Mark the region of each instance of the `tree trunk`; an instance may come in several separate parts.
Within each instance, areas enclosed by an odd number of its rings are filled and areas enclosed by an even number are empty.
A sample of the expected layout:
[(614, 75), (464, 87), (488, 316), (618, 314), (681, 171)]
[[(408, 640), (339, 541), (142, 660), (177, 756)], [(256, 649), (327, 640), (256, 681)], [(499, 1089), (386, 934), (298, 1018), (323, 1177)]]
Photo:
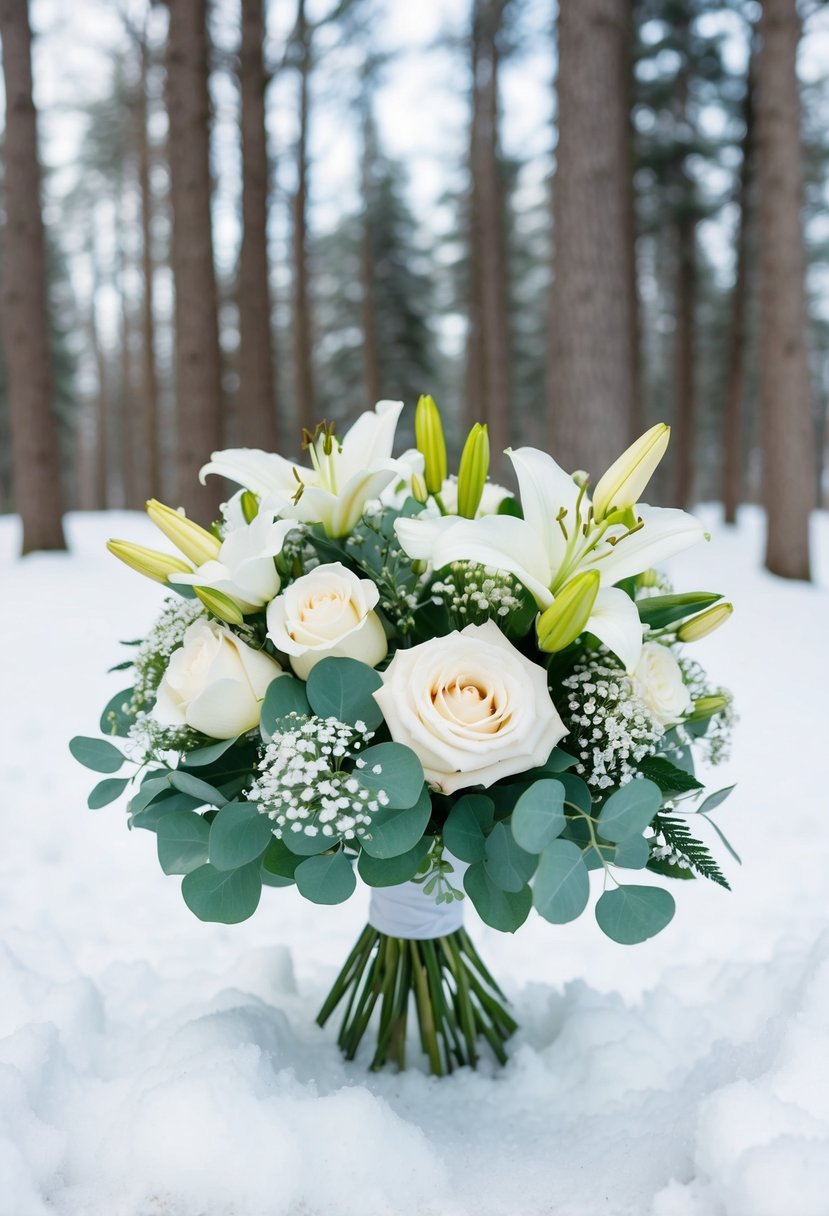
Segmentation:
[(140, 64), (140, 75), (136, 116), (137, 128), (137, 167), (140, 203), (142, 300), (141, 307), (142, 452), (143, 458), (136, 490), (143, 501), (160, 493), (159, 388), (156, 354), (154, 264), (152, 235), (153, 201), (151, 182), (151, 153), (148, 124), (148, 82), (150, 59), (146, 30), (142, 30), (138, 45)]
[(730, 328), (726, 376), (726, 394), (723, 415), (723, 436), (722, 493), (725, 523), (736, 524), (738, 506), (742, 500), (743, 480), (743, 449), (742, 412), (745, 378), (746, 318), (749, 212), (754, 150), (753, 80), (754, 70), (750, 63), (747, 81), (744, 114), (745, 127), (742, 142), (742, 158), (738, 188), (734, 286), (732, 290)]
[(0, 0), (0, 23), (6, 103), (6, 124), (4, 145), (6, 222), (3, 285), (4, 320), (3, 324), (11, 417), (14, 499), (23, 527), (22, 552), (65, 549), (62, 525), (63, 501), (57, 424), (53, 406), (53, 382), (49, 333), (45, 246), (40, 194), (41, 186), (36, 117), (32, 94), (31, 37), (27, 0)]
[(211, 217), (210, 138), (210, 109), (208, 89), (207, 0), (173, 0), (169, 5), (170, 17), (167, 54), (167, 96), (172, 214), (172, 258), (175, 292), (177, 420), (177, 504), (203, 523), (217, 516), (222, 484), (213, 476), (204, 490), (198, 480), (199, 469), (222, 444), (223, 399)]
[(763, 0), (757, 71), (757, 114), (761, 290), (760, 353), (761, 407), (763, 422), (764, 486), (768, 523), (766, 565), (775, 575), (809, 579), (809, 516), (814, 504), (814, 438), (810, 415), (811, 401), (808, 364), (803, 237), (801, 211), (803, 192), (799, 91), (796, 72), (799, 20), (793, 0)]
[[(695, 399), (696, 387), (695, 364), (695, 315), (697, 283), (696, 220), (689, 207), (678, 218), (676, 226), (676, 250), (677, 262), (676, 295), (675, 380), (676, 387), (675, 432), (673, 437), (674, 467), (675, 471), (673, 505), (686, 509), (692, 505), (694, 469), (695, 435)], [(683, 170), (681, 190), (690, 194), (694, 189)]]
[(308, 275), (307, 228), (309, 93), (309, 80), (311, 68), (311, 33), (305, 15), (305, 0), (298, 0), (295, 34), (299, 50), (299, 127), (296, 152), (297, 182), (293, 200), (293, 320), (296, 412), (299, 425), (312, 432), (317, 423), (314, 387), (311, 310)]
[(551, 311), (549, 405), (555, 457), (566, 469), (584, 468), (596, 479), (626, 446), (634, 411), (636, 358), (631, 338), (634, 328), (629, 209), (630, 171), (627, 105), (629, 60), (630, 0), (563, 0), (559, 11), (558, 138), (554, 184), (554, 276)]
[(360, 240), (361, 308), (361, 322), (363, 337), (363, 362), (367, 409), (373, 409), (381, 394), (381, 380), (375, 297), (375, 262), (372, 226), (373, 200), (373, 169), (376, 153), (376, 137), (369, 98), (364, 98), (362, 121), (362, 157), (361, 176), (363, 213)]
[(470, 294), (467, 370), (466, 424), (478, 421), (488, 424), (493, 468), (496, 477), (503, 460), (502, 453), (510, 441), (508, 298), (509, 292), (507, 261), (505, 201), (499, 151), (499, 42), (506, 0), (475, 0), (472, 15), (472, 111), (470, 135), (470, 172), (471, 176), (469, 264)]
[(239, 79), (241, 99), (242, 212), (243, 226), (238, 275), (238, 302), (240, 335), (236, 441), (241, 445), (275, 451), (278, 445), (276, 389), (275, 383), (267, 232), (269, 179), (265, 100), (268, 81), (263, 58), (266, 24), (263, 0), (242, 0)]

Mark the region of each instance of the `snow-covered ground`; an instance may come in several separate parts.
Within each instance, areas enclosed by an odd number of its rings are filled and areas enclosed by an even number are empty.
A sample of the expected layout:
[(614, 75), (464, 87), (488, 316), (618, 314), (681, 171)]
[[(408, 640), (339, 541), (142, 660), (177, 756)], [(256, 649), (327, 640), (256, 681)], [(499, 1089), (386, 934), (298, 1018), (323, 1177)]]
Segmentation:
[(365, 916), (365, 892), (334, 910), (314, 907), (288, 891), (268, 890), (254, 919), (236, 928), (202, 925), (185, 909), (176, 881), (160, 874), (151, 833), (128, 833), (120, 806), (90, 813), (84, 804), (93, 776), (71, 761), (65, 743), (74, 732), (94, 734), (101, 706), (124, 680), (104, 670), (124, 656), (116, 642), (145, 632), (161, 599), (160, 589), (116, 564), (101, 548), (106, 534), (149, 540), (146, 522), (132, 515), (69, 518), (72, 556), (36, 556), (15, 562), (16, 521), (0, 519), (0, 1215), (9, 1216), (571, 1216), (827, 1216), (829, 1209), (829, 802), (825, 787), (829, 726), (829, 517), (815, 520), (816, 586), (788, 585), (759, 571), (762, 519), (749, 510), (738, 532), (715, 527), (714, 542), (675, 563), (674, 578), (685, 589), (720, 589), (736, 601), (731, 625), (698, 645), (696, 654), (737, 696), (741, 718), (732, 760), (714, 779), (740, 785), (719, 819), (744, 857), (742, 870), (724, 858), (733, 894), (701, 881), (678, 888), (678, 917), (664, 934), (640, 947), (620, 948), (601, 936), (590, 914), (560, 929), (534, 919), (513, 939), (473, 924), (476, 939), (513, 1000), (521, 1023), (508, 1066), (434, 1080), (419, 1071), (372, 1075), (339, 1059), (333, 1025), (323, 1033), (313, 1015)]

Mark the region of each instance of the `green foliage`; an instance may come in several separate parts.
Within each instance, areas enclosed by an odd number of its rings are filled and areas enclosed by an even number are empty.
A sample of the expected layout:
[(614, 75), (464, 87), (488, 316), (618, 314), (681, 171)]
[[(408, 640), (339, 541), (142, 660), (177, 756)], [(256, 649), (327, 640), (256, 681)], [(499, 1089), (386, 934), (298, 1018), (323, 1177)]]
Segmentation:
[(389, 741), (370, 747), (362, 753), (354, 774), (362, 786), (373, 791), (385, 791), (389, 799), (389, 806), (397, 808), (412, 807), (421, 797), (424, 784), (423, 768), (416, 754), (409, 747)]
[(693, 773), (673, 763), (663, 756), (656, 755), (644, 758), (638, 765), (639, 771), (649, 780), (655, 783), (666, 797), (703, 788), (703, 784), (697, 780)]
[(293, 713), (302, 717), (310, 716), (311, 711), (304, 684), (291, 675), (284, 674), (275, 677), (268, 687), (263, 702), (260, 717), (260, 728), (262, 736), (266, 743), (277, 733), (281, 723)]
[(111, 803), (123, 793), (129, 783), (129, 778), (109, 778), (101, 781), (95, 786), (88, 797), (87, 804), (90, 809), (98, 809)]
[(187, 768), (201, 767), (213, 764), (238, 743), (238, 737), (220, 741), (187, 752), (185, 760)]
[(513, 893), (519, 892), (528, 882), (534, 873), (537, 861), (535, 854), (527, 851), (520, 847), (507, 824), (500, 822), (495, 824), (485, 843), (485, 867), (489, 876), (502, 890)]
[(650, 855), (650, 845), (648, 840), (639, 835), (632, 835), (617, 844), (610, 859), (617, 867), (629, 869), (642, 869), (647, 865)]
[(559, 839), (551, 842), (541, 854), (534, 880), (532, 898), (534, 905), (541, 916), (552, 923), (562, 924), (576, 919), (584, 909), (589, 897), (589, 875), (579, 846), (571, 841)]
[[(164, 815), (174, 811), (193, 810), (203, 805), (201, 800), (174, 790), (164, 781), (161, 789), (153, 792), (153, 797), (143, 803), (143, 809), (133, 810), (135, 799), (130, 801), (130, 827), (155, 831), (159, 822)], [(144, 792), (144, 786), (139, 795)]]
[(515, 932), (525, 921), (532, 905), (532, 891), (526, 885), (516, 892), (508, 891), (497, 885), (489, 873), (484, 862), (477, 862), (469, 867), (464, 876), (463, 882), (465, 889), (483, 922), (502, 932)]
[(600, 810), (597, 820), (601, 835), (612, 842), (620, 842), (633, 835), (640, 835), (651, 823), (658, 811), (662, 801), (661, 791), (654, 782), (647, 780), (632, 780), (620, 789), (611, 794)]
[(369, 833), (361, 838), (362, 848), (370, 855), (379, 859), (397, 857), (411, 850), (422, 837), (431, 817), (431, 800), (428, 789), (421, 781), (420, 794), (413, 806), (405, 807), (391, 806), (372, 813)]
[(259, 904), (262, 884), (259, 862), (253, 862), (236, 870), (220, 871), (208, 863), (200, 866), (184, 876), (182, 884), (182, 894), (186, 904), (197, 917), (204, 921), (231, 924), (239, 923), (252, 916)]
[(211, 827), (206, 819), (192, 811), (171, 811), (160, 819), (156, 828), (158, 859), (165, 874), (188, 874), (208, 861), (208, 841)]
[(118, 771), (123, 765), (125, 758), (121, 751), (111, 743), (106, 740), (80, 736), (76, 736), (69, 742), (69, 749), (74, 758), (84, 766), (97, 772), (106, 773), (113, 773)]
[(375, 730), (383, 720), (382, 712), (372, 693), (382, 686), (382, 677), (373, 669), (366, 664), (350, 658), (329, 657), (322, 660), (314, 666), (309, 675), (305, 688), (307, 699), (314, 713), (324, 718), (332, 717), (353, 726), (359, 721), (363, 722), (368, 730)]
[(622, 886), (604, 892), (597, 902), (595, 913), (597, 922), (604, 933), (619, 944), (635, 944), (640, 943), (659, 933), (672, 920), (675, 910), (675, 902), (670, 893), (659, 887), (639, 886)]
[(561, 833), (565, 826), (564, 801), (565, 792), (563, 784), (559, 780), (545, 779), (537, 781), (521, 795), (514, 808), (511, 821), (512, 834), (519, 845), (530, 853), (541, 853), (546, 846)]
[(443, 839), (448, 851), (460, 860), (471, 863), (483, 860), (486, 853), (486, 833), (492, 826), (494, 819), (494, 805), (491, 799), (485, 795), (467, 794), (459, 798), (452, 806), (443, 829)]
[(294, 877), (298, 888), (303, 897), (315, 903), (329, 905), (341, 903), (348, 899), (356, 887), (356, 879), (351, 862), (341, 849), (333, 853), (308, 858), (297, 866)]
[(282, 839), (272, 836), (263, 857), (263, 869), (273, 876), (277, 876), (288, 882), (293, 881), (295, 871), (301, 860), (299, 856), (289, 850)]
[(363, 881), (368, 885), (374, 887), (394, 886), (411, 880), (417, 874), (430, 851), (432, 841), (427, 837), (423, 837), (408, 851), (393, 857), (385, 858), (375, 857), (361, 849), (358, 860), (358, 870)]
[(100, 730), (103, 735), (108, 736), (126, 737), (135, 720), (130, 708), (134, 690), (130, 688), (121, 691), (111, 698), (102, 712), (100, 720)]
[[(730, 885), (706, 845), (693, 836), (686, 820), (675, 816), (660, 815), (654, 827), (669, 848), (698, 875), (707, 878), (730, 891)], [(647, 867), (655, 872), (660, 872), (660, 866), (664, 864), (660, 859), (652, 858)]]
[(171, 770), (167, 778), (169, 785), (181, 792), (201, 800), (202, 805), (221, 807), (228, 801), (227, 797), (218, 789), (206, 781), (182, 770)]
[(653, 629), (660, 629), (691, 616), (722, 599), (722, 595), (717, 593), (674, 593), (649, 597), (636, 601), (641, 622)]
[(273, 838), (271, 820), (250, 803), (232, 802), (222, 807), (211, 824), (209, 842), (209, 861), (218, 870), (229, 870), (237, 868), (261, 857)]

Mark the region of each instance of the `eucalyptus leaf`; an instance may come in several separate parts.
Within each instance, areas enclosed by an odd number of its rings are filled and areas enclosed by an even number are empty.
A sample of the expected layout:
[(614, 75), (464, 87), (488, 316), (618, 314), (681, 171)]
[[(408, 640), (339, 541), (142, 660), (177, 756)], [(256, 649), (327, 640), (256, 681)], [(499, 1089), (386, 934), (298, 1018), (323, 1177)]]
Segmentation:
[(185, 794), (175, 791), (165, 782), (165, 789), (148, 803), (142, 810), (132, 813), (133, 802), (129, 804), (131, 813), (129, 824), (130, 828), (138, 828), (155, 831), (160, 821), (165, 815), (174, 811), (182, 811), (193, 810), (203, 805), (202, 801)]
[(267, 687), (260, 714), (260, 732), (267, 743), (277, 731), (279, 723), (292, 714), (307, 718), (312, 713), (303, 682), (288, 674), (284, 673), (275, 677)]
[(185, 759), (186, 768), (202, 767), (213, 763), (224, 755), (238, 742), (239, 736), (230, 739), (218, 741), (212, 744), (201, 747), (187, 753)]
[(555, 779), (560, 782), (564, 788), (565, 794), (565, 803), (570, 804), (585, 814), (592, 815), (593, 805), (592, 796), (589, 788), (584, 780), (575, 774), (568, 772), (560, 772)]
[(413, 848), (422, 837), (431, 818), (431, 798), (426, 785), (421, 785), (421, 794), (414, 806), (402, 808), (398, 807), (381, 808), (371, 814), (371, 821), (366, 833), (361, 839), (362, 849), (371, 856), (382, 860), (399, 856)]
[(156, 829), (158, 858), (165, 874), (187, 874), (204, 864), (208, 858), (208, 840), (211, 826), (200, 815), (192, 811), (173, 811), (160, 820)]
[(483, 862), (479, 862), (470, 866), (463, 878), (464, 888), (482, 920), (487, 924), (500, 931), (514, 933), (525, 921), (532, 905), (532, 894), (528, 885), (515, 892), (508, 892), (499, 887), (489, 875)]
[(707, 796), (697, 809), (697, 813), (708, 815), (728, 798), (736, 787), (735, 785), (731, 785), (713, 793)]
[(643, 868), (647, 865), (650, 855), (650, 844), (642, 835), (631, 835), (618, 843), (615, 849), (615, 856), (610, 859), (621, 868), (638, 870)]
[(369, 730), (375, 730), (383, 720), (382, 712), (372, 694), (382, 686), (382, 677), (371, 667), (354, 659), (342, 657), (328, 657), (315, 664), (308, 677), (305, 691), (313, 712), (324, 718), (332, 716), (353, 726), (359, 721), (363, 722)]
[(651, 823), (659, 809), (662, 801), (662, 794), (658, 786), (653, 781), (634, 779), (611, 794), (600, 810), (597, 819), (599, 829), (603, 837), (614, 842), (619, 842), (632, 835), (640, 835)]
[(459, 859), (471, 863), (481, 860), (485, 857), (486, 832), (492, 826), (494, 819), (494, 805), (491, 799), (483, 795), (467, 794), (458, 799), (452, 806), (443, 829), (443, 840), (449, 852)]
[(513, 811), (511, 821), (512, 833), (517, 843), (529, 852), (538, 854), (563, 831), (566, 823), (564, 808), (565, 788), (558, 779), (541, 779), (533, 784), (518, 800)]
[(135, 720), (133, 715), (126, 707), (130, 705), (134, 691), (131, 687), (113, 695), (102, 712), (100, 720), (100, 730), (103, 735), (110, 736), (126, 737)]
[(223, 806), (228, 802), (228, 798), (219, 790), (207, 782), (181, 770), (172, 770), (169, 775), (169, 784), (174, 788), (201, 800), (202, 804), (219, 808)]
[(358, 861), (358, 870), (361, 877), (366, 884), (373, 887), (382, 887), (395, 886), (408, 881), (414, 877), (429, 852), (432, 843), (431, 838), (425, 837), (420, 840), (407, 852), (391, 858), (382, 859), (374, 857), (362, 849)]
[(253, 804), (244, 802), (231, 802), (222, 807), (211, 824), (209, 842), (209, 861), (216, 869), (223, 870), (235, 869), (262, 856), (273, 837), (271, 820)]
[(424, 775), (420, 760), (409, 747), (389, 741), (370, 747), (361, 753), (354, 775), (365, 788), (374, 791), (385, 791), (388, 796), (390, 807), (401, 808), (413, 807), (422, 796), (424, 785)]
[(513, 893), (519, 892), (528, 882), (535, 870), (537, 862), (536, 855), (525, 850), (516, 842), (508, 824), (502, 822), (495, 824), (485, 843), (485, 867), (489, 876), (502, 890)]
[(533, 886), (533, 903), (540, 915), (551, 923), (562, 924), (576, 919), (584, 909), (589, 899), (589, 876), (580, 848), (574, 842), (558, 839), (547, 846), (540, 856)]
[(262, 859), (263, 868), (272, 875), (293, 882), (294, 874), (297, 867), (301, 863), (301, 858), (289, 850), (282, 839), (272, 836)]
[(613, 940), (621, 944), (638, 944), (656, 935), (672, 920), (675, 910), (675, 902), (670, 893), (659, 887), (625, 885), (604, 892), (597, 902), (595, 913), (597, 922), (604, 933)]
[(309, 858), (298, 865), (295, 874), (296, 885), (303, 897), (315, 903), (329, 905), (342, 903), (349, 898), (356, 888), (356, 878), (351, 864), (345, 853), (340, 850), (334, 853)]
[(208, 863), (199, 867), (185, 876), (182, 883), (182, 894), (186, 904), (197, 917), (204, 921), (231, 924), (240, 923), (253, 915), (259, 903), (262, 885), (259, 862), (253, 862), (236, 870), (220, 871)]
[(70, 740), (69, 749), (74, 758), (84, 766), (97, 772), (106, 773), (113, 773), (118, 771), (123, 765), (125, 758), (121, 751), (107, 740), (81, 736), (75, 736)]
[(284, 829), (282, 839), (289, 851), (300, 857), (313, 856), (324, 852), (332, 848), (337, 841), (336, 837), (323, 833), (317, 817), (313, 816), (307, 823), (303, 823), (303, 827), (308, 826), (317, 828), (316, 834), (309, 835), (303, 830), (293, 832), (289, 825)]
[(109, 804), (118, 798), (124, 791), (129, 783), (129, 778), (108, 778), (98, 782), (89, 795), (87, 802), (89, 809), (99, 809)]

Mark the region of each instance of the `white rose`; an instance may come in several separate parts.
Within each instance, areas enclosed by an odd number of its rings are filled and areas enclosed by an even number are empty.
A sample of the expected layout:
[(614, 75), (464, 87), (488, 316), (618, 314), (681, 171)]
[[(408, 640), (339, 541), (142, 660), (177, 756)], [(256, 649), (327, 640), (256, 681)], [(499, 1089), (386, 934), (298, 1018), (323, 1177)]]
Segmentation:
[(228, 629), (215, 621), (197, 620), (186, 630), (182, 646), (172, 654), (158, 691), (154, 714), (162, 723), (179, 726), (187, 725), (216, 740), (232, 738), (258, 726), (262, 701), (268, 686), (274, 678), (282, 674), (282, 668), (274, 659), (246, 645)]
[(658, 721), (665, 726), (677, 723), (692, 707), (692, 699), (683, 679), (681, 668), (669, 649), (662, 644), (650, 642), (643, 645), (640, 657), (633, 674), (634, 690)]
[(397, 652), (383, 676), (383, 687), (375, 693), (394, 741), (409, 746), (420, 758), (427, 781), (446, 793), (474, 785), (488, 786), (503, 777), (520, 773), (543, 763), (566, 731), (549, 695), (546, 671), (516, 650), (492, 621)]
[(295, 674), (306, 680), (314, 665), (325, 657), (350, 657), (374, 667), (386, 656), (388, 647), (382, 623), (374, 610), (379, 598), (379, 588), (369, 579), (360, 579), (340, 562), (321, 565), (289, 585), (283, 593), (268, 606), (267, 617), (268, 635), (278, 650), (288, 655)]

